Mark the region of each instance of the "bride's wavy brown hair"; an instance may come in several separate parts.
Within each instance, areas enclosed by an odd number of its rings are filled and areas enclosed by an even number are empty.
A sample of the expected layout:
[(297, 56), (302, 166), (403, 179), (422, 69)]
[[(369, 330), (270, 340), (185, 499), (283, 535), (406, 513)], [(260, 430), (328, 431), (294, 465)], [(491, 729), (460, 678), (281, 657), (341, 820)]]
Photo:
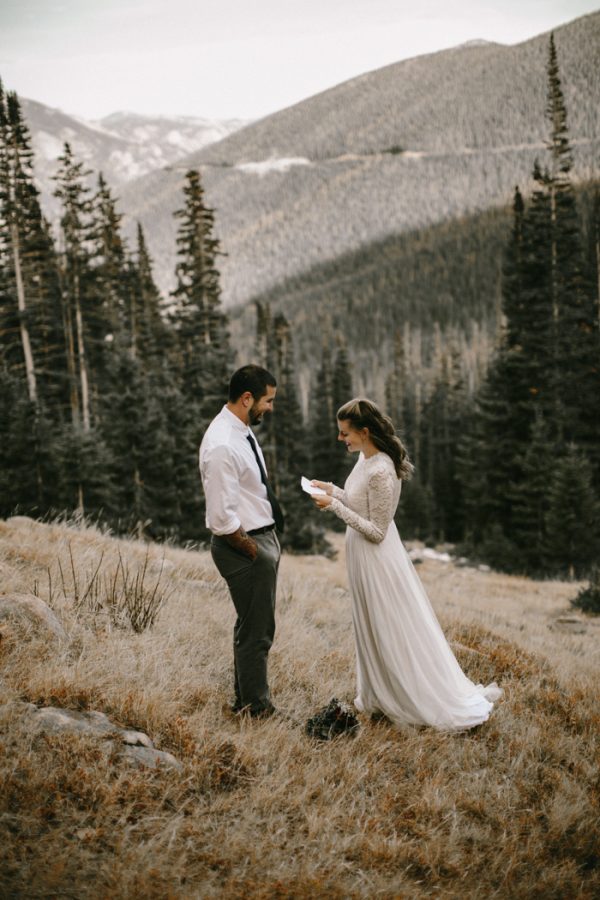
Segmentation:
[(337, 421), (348, 421), (356, 431), (366, 427), (369, 431), (370, 437), (377, 449), (385, 453), (392, 459), (398, 478), (404, 480), (409, 480), (413, 474), (414, 468), (410, 460), (406, 449), (397, 435), (391, 418), (384, 414), (375, 403), (367, 399), (355, 398), (342, 405), (337, 413)]

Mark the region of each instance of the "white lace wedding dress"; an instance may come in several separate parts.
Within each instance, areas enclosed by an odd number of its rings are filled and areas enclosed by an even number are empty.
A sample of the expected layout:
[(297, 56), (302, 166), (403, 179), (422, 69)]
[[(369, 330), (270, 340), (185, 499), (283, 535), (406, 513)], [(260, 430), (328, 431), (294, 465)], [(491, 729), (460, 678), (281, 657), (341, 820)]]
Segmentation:
[(471, 728), (488, 719), (495, 700), (503, 694), (495, 683), (485, 687), (472, 683), (462, 671), (446, 640), (427, 595), (404, 547), (393, 519), (399, 500), (402, 482), (397, 478), (393, 462), (387, 454), (379, 452), (367, 459), (361, 454), (343, 489), (334, 486), (332, 503), (328, 508), (347, 523), (346, 553), (355, 637), (357, 664), (357, 709), (368, 713), (381, 712), (395, 723), (432, 726), (444, 730)]

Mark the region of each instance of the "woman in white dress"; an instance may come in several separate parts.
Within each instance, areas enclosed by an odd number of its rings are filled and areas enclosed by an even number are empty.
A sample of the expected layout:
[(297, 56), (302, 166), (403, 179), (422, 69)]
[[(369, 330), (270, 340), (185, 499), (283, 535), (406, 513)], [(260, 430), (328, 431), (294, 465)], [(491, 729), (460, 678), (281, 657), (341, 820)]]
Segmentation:
[(359, 452), (359, 458), (342, 489), (330, 483), (313, 481), (314, 485), (326, 491), (326, 495), (313, 495), (313, 501), (321, 508), (333, 512), (346, 523), (346, 555), (355, 637), (357, 669), (357, 687), (356, 708), (364, 713), (383, 714), (394, 723), (431, 726), (444, 730), (471, 728), (487, 720), (501, 691), (495, 683), (485, 687), (472, 683), (462, 671), (443, 633), (427, 595), (402, 543), (393, 518), (399, 501), (402, 481), (411, 477), (413, 467), (390, 419), (370, 400), (355, 399), (342, 406), (338, 413), (339, 440), (345, 443), (349, 452)]

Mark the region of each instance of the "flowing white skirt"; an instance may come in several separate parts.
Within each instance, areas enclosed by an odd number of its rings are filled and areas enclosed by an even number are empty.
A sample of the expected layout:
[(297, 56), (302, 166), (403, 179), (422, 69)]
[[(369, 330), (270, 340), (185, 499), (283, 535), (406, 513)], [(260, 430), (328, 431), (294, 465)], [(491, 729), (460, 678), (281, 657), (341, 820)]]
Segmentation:
[(503, 693), (494, 682), (486, 687), (472, 683), (462, 671), (445, 637), (421, 582), (401, 541), (395, 523), (391, 522), (383, 542), (374, 545), (349, 526), (346, 535), (346, 554), (356, 646), (357, 672), (356, 709), (365, 712), (381, 712), (396, 724), (426, 725), (445, 730), (470, 728), (487, 720), (493, 708), (493, 704)]

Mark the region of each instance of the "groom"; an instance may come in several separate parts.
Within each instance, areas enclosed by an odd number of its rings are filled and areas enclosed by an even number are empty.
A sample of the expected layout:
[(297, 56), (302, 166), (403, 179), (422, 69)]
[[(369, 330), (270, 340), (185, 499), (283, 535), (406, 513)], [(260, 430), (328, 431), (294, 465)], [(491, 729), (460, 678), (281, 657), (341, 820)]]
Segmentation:
[(250, 427), (261, 422), (264, 415), (272, 412), (276, 391), (276, 380), (270, 372), (256, 365), (246, 365), (235, 372), (230, 381), (228, 402), (206, 430), (200, 448), (200, 469), (206, 501), (206, 524), (212, 533), (211, 553), (218, 570), (227, 582), (237, 615), (234, 631), (234, 681), (235, 695), (234, 712), (246, 711), (250, 716), (260, 718), (269, 716), (276, 710), (271, 701), (267, 677), (267, 657), (274, 638), (276, 584), (280, 553), (277, 531), (283, 532), (283, 514), (267, 478), (263, 454)]

